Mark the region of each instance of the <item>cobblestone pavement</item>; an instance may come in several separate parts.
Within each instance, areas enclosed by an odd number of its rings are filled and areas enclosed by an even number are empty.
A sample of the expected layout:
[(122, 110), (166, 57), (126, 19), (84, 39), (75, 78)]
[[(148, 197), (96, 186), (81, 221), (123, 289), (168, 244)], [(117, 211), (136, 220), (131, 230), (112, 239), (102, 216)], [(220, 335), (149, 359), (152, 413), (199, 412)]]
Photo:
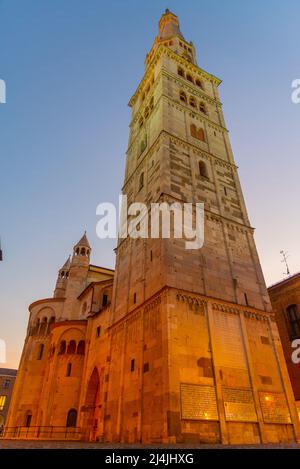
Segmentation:
[(193, 449), (232, 449), (300, 449), (300, 444), (288, 444), (274, 445), (270, 444), (266, 445), (219, 445), (203, 444), (199, 445), (191, 444), (163, 445), (134, 445), (118, 443), (117, 444), (99, 443), (77, 442), (38, 441), (0, 440), (0, 449), (117, 449), (163, 449), (169, 449), (167, 450), (188, 448)]

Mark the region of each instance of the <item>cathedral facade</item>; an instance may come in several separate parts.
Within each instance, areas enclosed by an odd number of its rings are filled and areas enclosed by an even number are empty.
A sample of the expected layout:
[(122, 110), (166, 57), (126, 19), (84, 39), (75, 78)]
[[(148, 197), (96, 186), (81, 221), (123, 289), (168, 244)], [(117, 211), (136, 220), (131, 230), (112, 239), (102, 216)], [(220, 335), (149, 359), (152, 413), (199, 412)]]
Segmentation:
[(90, 441), (160, 443), (202, 442), (232, 444), (300, 441), (299, 422), (275, 319), (271, 307), (242, 193), (218, 92), (221, 80), (197, 66), (195, 48), (181, 33), (177, 17), (167, 9), (159, 21), (159, 32), (146, 58), (144, 76), (129, 103), (132, 110), (123, 192), (129, 202), (190, 203), (204, 202), (205, 212), (205, 242), (200, 250), (186, 250), (184, 238), (122, 238), (118, 241), (115, 272), (89, 264), (91, 248), (86, 235), (75, 245), (72, 258), (60, 269), (53, 298), (40, 300), (31, 305), (28, 329), (5, 434), (7, 438), (80, 439)]

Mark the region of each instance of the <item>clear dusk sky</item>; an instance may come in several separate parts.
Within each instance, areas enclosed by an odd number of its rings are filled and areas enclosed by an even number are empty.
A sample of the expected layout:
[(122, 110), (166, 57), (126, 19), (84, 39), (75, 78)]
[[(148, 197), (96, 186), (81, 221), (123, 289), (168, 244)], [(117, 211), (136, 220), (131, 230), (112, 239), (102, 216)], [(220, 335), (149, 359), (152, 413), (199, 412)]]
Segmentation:
[(157, 31), (157, 22), (166, 7), (178, 15), (183, 36), (195, 43), (199, 66), (221, 78), (220, 94), (251, 222), (256, 229), (256, 241), (267, 284), (283, 279), (284, 269), (279, 252), (283, 248), (290, 253), (289, 261), (292, 274), (300, 269), (300, 183), (300, 106), (291, 102), (291, 82), (300, 77), (299, 36), (300, 0), (214, 0), (188, 0), (148, 1), (132, 0), (107, 2), (99, 0), (0, 0), (0, 78), (5, 80), (7, 88), (7, 104), (0, 104), (0, 232), (5, 259), (0, 265), (0, 338), (7, 342), (7, 363), (0, 366), (17, 367), (25, 335), (28, 316), (27, 306), (34, 300), (52, 295), (57, 272), (86, 228), (93, 249), (92, 263), (114, 268), (114, 241), (102, 241), (96, 238), (96, 205), (105, 201), (117, 203), (123, 178), (130, 112), (127, 103), (143, 75), (145, 54), (149, 51)]

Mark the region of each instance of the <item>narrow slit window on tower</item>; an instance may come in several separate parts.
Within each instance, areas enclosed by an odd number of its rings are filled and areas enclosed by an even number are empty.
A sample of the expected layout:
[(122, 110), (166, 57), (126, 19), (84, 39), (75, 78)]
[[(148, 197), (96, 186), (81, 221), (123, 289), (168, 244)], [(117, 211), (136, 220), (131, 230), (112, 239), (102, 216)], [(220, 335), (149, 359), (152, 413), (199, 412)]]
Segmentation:
[(67, 364), (66, 377), (70, 377), (72, 372), (72, 364), (70, 363)]
[(227, 197), (227, 189), (224, 185), (224, 192)]
[(26, 428), (30, 427), (32, 418), (32, 414), (28, 412), (27, 411), (25, 418), (25, 427), (28, 427)]
[(246, 305), (248, 306), (249, 305), (248, 300), (247, 294), (245, 293), (244, 292), (244, 297)]
[(103, 294), (102, 303), (102, 307), (106, 307), (108, 303), (108, 296), (107, 294)]
[(41, 360), (43, 356), (44, 348), (44, 344), (40, 344), (39, 346), (37, 358), (39, 360)]
[(130, 368), (132, 373), (135, 369), (135, 359), (132, 359), (131, 362), (131, 367)]
[(96, 329), (96, 337), (99, 338), (100, 336), (101, 330), (101, 326), (98, 326)]
[(135, 304), (137, 300), (137, 296), (136, 291), (133, 296), (133, 300), (134, 304)]
[(153, 259), (153, 254), (151, 249), (150, 251), (150, 259), (151, 263)]
[(143, 171), (140, 175), (139, 182), (139, 190), (141, 190), (144, 186), (144, 174)]

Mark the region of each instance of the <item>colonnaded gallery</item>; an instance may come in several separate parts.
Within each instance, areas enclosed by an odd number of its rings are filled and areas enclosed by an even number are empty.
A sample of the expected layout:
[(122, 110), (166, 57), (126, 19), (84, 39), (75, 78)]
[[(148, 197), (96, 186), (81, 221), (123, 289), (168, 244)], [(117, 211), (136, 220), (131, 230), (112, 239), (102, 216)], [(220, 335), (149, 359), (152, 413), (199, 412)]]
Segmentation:
[(159, 32), (146, 58), (144, 76), (129, 103), (132, 110), (123, 192), (130, 202), (205, 202), (205, 242), (201, 249), (186, 249), (184, 239), (175, 238), (137, 239), (127, 237), (118, 241), (115, 271), (90, 264), (91, 247), (85, 234), (74, 247), (73, 254), (59, 271), (53, 297), (31, 303), (28, 329), (5, 432), (5, 438), (77, 439), (108, 442), (157, 443), (203, 442), (231, 444), (300, 441), (299, 421), (276, 324), (256, 249), (231, 148), (218, 91), (221, 80), (197, 66), (194, 44), (185, 40), (180, 30), (177, 16), (167, 9), (159, 21)]

